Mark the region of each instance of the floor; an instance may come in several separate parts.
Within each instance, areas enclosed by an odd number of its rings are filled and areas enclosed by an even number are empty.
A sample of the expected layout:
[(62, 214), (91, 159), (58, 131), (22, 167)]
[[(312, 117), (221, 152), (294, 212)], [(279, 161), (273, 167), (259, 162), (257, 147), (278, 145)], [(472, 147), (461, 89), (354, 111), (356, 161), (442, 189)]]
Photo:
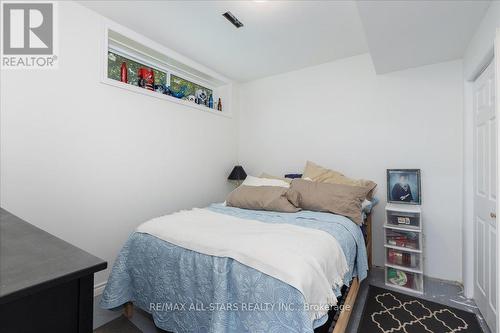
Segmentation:
[[(468, 299), (463, 296), (461, 286), (435, 279), (427, 278), (424, 280), (426, 293), (422, 298), (432, 301), (478, 314), (478, 310), (473, 301)], [(373, 268), (368, 277), (361, 285), (357, 301), (353, 309), (349, 325), (345, 333), (356, 333), (367, 295), (368, 285), (372, 285), (390, 289), (392, 289), (384, 285), (384, 271), (380, 268)], [(158, 333), (164, 331), (155, 327), (150, 316), (146, 313), (140, 310), (135, 312), (131, 321), (144, 333)], [(98, 305), (100, 296), (96, 296), (94, 300), (94, 329), (120, 316), (122, 312), (117, 312), (100, 309)], [(491, 333), (482, 317), (479, 314), (479, 321), (483, 329), (484, 333)]]
[[(437, 279), (424, 278), (424, 284), (425, 294), (421, 297), (424, 299), (478, 314), (479, 321), (484, 333), (491, 333), (484, 320), (480, 314), (473, 300), (468, 299), (463, 296), (462, 286)], [(367, 279), (362, 282), (361, 286), (346, 333), (356, 333), (362, 313), (368, 290), (368, 285), (372, 285), (392, 290), (401, 293), (401, 291), (385, 285), (384, 272), (383, 268), (373, 268), (370, 273)]]

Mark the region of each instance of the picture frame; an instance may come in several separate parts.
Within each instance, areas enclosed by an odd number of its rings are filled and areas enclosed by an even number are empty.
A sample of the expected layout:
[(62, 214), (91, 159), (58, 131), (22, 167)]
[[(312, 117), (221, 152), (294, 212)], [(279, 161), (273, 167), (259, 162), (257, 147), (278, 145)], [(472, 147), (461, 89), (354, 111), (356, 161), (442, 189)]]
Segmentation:
[(420, 169), (387, 169), (387, 202), (390, 203), (405, 204), (420, 205), (422, 201), (421, 194), (421, 174)]

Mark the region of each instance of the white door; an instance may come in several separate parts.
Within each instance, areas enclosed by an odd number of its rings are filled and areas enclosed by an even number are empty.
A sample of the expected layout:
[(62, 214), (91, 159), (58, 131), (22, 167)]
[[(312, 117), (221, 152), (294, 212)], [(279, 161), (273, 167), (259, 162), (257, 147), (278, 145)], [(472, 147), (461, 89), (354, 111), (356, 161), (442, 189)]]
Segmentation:
[(480, 310), (492, 332), (496, 332), (497, 292), (497, 267), (496, 262), (497, 236), (496, 217), (497, 175), (497, 133), (495, 105), (495, 67), (493, 61), (476, 80), (473, 87), (474, 97), (473, 101), (474, 121), (474, 271), (474, 298)]

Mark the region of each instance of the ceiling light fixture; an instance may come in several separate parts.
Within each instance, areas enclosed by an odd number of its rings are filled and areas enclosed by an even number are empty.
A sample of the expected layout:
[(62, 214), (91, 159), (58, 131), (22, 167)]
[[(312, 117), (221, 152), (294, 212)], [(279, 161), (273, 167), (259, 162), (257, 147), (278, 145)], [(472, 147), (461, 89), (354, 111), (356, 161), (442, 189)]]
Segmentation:
[(230, 11), (228, 11), (223, 14), (222, 15), (237, 28), (240, 28), (244, 26), (242, 22), (237, 19)]

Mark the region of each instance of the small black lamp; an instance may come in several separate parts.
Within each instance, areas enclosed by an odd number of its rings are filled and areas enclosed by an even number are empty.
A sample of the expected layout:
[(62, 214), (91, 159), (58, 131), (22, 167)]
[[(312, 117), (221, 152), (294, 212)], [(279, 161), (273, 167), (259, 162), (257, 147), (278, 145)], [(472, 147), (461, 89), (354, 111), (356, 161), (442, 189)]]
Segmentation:
[(227, 179), (237, 184), (238, 185), (244, 180), (246, 179), (247, 175), (245, 171), (241, 165), (235, 165), (233, 169)]

